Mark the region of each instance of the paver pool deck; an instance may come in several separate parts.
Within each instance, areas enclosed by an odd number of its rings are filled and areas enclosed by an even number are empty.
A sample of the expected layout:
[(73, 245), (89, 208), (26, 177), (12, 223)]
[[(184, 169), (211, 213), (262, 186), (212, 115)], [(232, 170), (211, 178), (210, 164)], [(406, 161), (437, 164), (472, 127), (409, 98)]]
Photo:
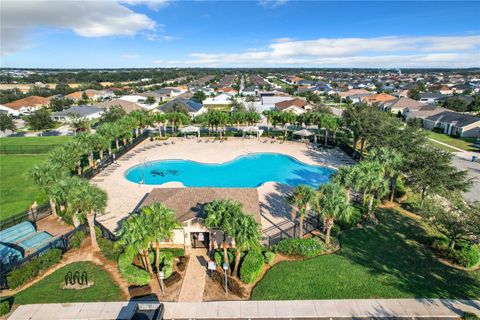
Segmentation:
[[(196, 139), (169, 138), (168, 142), (174, 141), (174, 144), (162, 145), (136, 153), (135, 151), (151, 144), (156, 146), (155, 142), (145, 141), (129, 152), (135, 155), (127, 160), (122, 157), (118, 162), (118, 166), (109, 175), (96, 177), (91, 181), (108, 193), (108, 202), (105, 214), (96, 219), (111, 230), (116, 231), (120, 224), (139, 204), (142, 200), (153, 188), (170, 187), (184, 187), (180, 182), (171, 182), (160, 185), (146, 185), (134, 183), (126, 179), (124, 174), (130, 168), (148, 161), (175, 159), (191, 160), (206, 163), (221, 163), (233, 160), (237, 157), (251, 153), (262, 153), (266, 152), (283, 154), (291, 156), (304, 163), (314, 165), (322, 165), (327, 167), (334, 168), (353, 162), (344, 152), (336, 148), (325, 151), (312, 149), (309, 144), (288, 141), (282, 144), (278, 143), (271, 143), (269, 138), (267, 143), (263, 143), (264, 139), (252, 139), (230, 138), (222, 143), (218, 141), (214, 143), (198, 143)], [(284, 200), (284, 195), (290, 187), (272, 182), (267, 182), (258, 188), (262, 220), (262, 230), (274, 230), (276, 225), (281, 225), (288, 222), (290, 211)]]

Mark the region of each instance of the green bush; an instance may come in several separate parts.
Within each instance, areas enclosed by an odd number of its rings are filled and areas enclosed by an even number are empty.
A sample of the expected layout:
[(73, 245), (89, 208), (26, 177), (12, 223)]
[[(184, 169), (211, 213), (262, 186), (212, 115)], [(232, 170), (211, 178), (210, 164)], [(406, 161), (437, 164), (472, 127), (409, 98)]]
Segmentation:
[(217, 266), (220, 266), (222, 264), (223, 258), (223, 254), (221, 252), (217, 251), (215, 251), (214, 256), (214, 260)]
[(121, 248), (117, 247), (114, 242), (102, 237), (101, 237), (97, 239), (97, 240), (99, 247), (102, 253), (108, 260), (112, 261), (116, 261), (118, 258), (121, 252)]
[(59, 249), (52, 249), (27, 263), (21, 267), (11, 272), (7, 276), (7, 283), (10, 289), (14, 289), (19, 287), (30, 280), (37, 276), (41, 272), (60, 262), (62, 255), (62, 251)]
[(438, 255), (457, 264), (467, 268), (471, 268), (479, 264), (480, 264), (480, 250), (478, 246), (474, 245), (464, 242), (457, 242), (454, 248), (450, 248), (448, 239), (444, 238), (435, 238), (432, 242), (431, 247), (434, 252)]
[(80, 248), (80, 247), (87, 236), (86, 232), (84, 231), (77, 231), (73, 236), (71, 240), (71, 244), (73, 248)]
[(403, 180), (399, 178), (396, 182), (395, 195), (396, 198), (400, 198), (404, 196), (405, 195), (407, 191), (405, 186)]
[(290, 239), (285, 239), (280, 242), (277, 247), (278, 251), (286, 255), (292, 255), (308, 257), (312, 257), (317, 255), (321, 253), (324, 249), (324, 244), (316, 238), (299, 239), (293, 238), (288, 238)]
[(347, 210), (351, 210), (351, 214), (350, 214), (348, 219), (340, 219), (336, 221), (336, 225), (338, 225), (341, 229), (346, 230), (353, 228), (358, 224), (359, 224), (362, 218), (362, 212), (360, 207), (351, 207)]
[(161, 252), (170, 252), (174, 257), (178, 257), (185, 256), (185, 250), (182, 248), (163, 248), (162, 247)]
[(265, 258), (265, 262), (269, 265), (273, 265), (273, 264), (275, 260), (276, 254), (273, 252), (268, 251), (264, 253)]
[(240, 278), (242, 282), (249, 284), (254, 282), (258, 278), (261, 273), (263, 269), (264, 263), (264, 258), (261, 252), (250, 251), (247, 254), (240, 268)]
[(479, 317), (476, 315), (472, 313), (467, 312), (466, 311), (463, 315), (462, 319), (467, 320), (480, 320), (480, 317)]
[(118, 256), (118, 265), (120, 273), (125, 280), (129, 283), (133, 285), (139, 286), (143, 286), (149, 284), (150, 280), (150, 276), (148, 272), (137, 267), (132, 264), (135, 253), (133, 250), (127, 250)]
[(339, 225), (335, 224), (331, 229), (331, 236), (336, 237), (338, 237), (340, 234), (342, 230), (342, 229)]
[(2, 316), (8, 314), (10, 311), (11, 306), (9, 301), (7, 300), (0, 302), (0, 316)]

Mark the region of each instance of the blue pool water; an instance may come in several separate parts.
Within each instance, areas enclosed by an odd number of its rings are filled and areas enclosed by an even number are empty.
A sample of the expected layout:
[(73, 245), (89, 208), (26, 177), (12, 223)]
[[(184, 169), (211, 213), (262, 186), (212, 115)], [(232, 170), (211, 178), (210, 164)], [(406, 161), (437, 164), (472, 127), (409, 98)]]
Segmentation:
[(315, 188), (319, 185), (327, 182), (334, 170), (319, 166), (308, 165), (300, 162), (291, 157), (285, 155), (269, 153), (257, 153), (238, 157), (232, 161), (221, 164), (207, 164), (185, 160), (163, 160), (150, 162), (130, 168), (125, 174), (127, 179), (136, 183), (142, 182), (149, 185), (157, 185), (173, 181), (178, 181), (189, 187), (257, 187), (266, 182), (272, 181), (294, 186), (302, 184), (309, 185)]

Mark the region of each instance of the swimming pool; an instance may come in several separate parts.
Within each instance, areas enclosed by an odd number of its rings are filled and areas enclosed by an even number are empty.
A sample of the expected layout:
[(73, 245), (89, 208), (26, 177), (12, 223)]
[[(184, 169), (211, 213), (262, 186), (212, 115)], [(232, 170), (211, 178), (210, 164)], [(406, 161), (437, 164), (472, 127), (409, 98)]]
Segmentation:
[(304, 184), (315, 188), (327, 182), (334, 170), (324, 167), (305, 164), (289, 156), (271, 153), (255, 153), (238, 157), (232, 161), (220, 164), (208, 164), (185, 160), (166, 160), (154, 161), (132, 167), (124, 175), (129, 181), (151, 185), (159, 185), (167, 182), (178, 181), (189, 187), (257, 187), (268, 181), (273, 181), (293, 186)]

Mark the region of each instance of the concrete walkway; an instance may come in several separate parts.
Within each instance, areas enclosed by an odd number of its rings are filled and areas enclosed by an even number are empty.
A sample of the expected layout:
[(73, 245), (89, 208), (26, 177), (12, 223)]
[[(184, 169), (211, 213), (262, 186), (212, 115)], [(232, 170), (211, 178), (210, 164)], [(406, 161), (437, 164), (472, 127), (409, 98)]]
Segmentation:
[(206, 256), (206, 249), (195, 249), (190, 257), (185, 275), (179, 297), (178, 302), (201, 302), (203, 299), (203, 297), (208, 259)]
[[(164, 303), (165, 308), (164, 319), (271, 319), (275, 318), (298, 319), (339, 318), (433, 318), (441, 319), (461, 317), (465, 311), (480, 315), (480, 300), (413, 299), (372, 299), (370, 300), (311, 300), (289, 301), (233, 301), (190, 303)], [(8, 320), (43, 320), (78, 319), (104, 320), (109, 319), (130, 319), (138, 302), (110, 302), (108, 303), (80, 303), (58, 304), (28, 305), (21, 306), (10, 316)]]

